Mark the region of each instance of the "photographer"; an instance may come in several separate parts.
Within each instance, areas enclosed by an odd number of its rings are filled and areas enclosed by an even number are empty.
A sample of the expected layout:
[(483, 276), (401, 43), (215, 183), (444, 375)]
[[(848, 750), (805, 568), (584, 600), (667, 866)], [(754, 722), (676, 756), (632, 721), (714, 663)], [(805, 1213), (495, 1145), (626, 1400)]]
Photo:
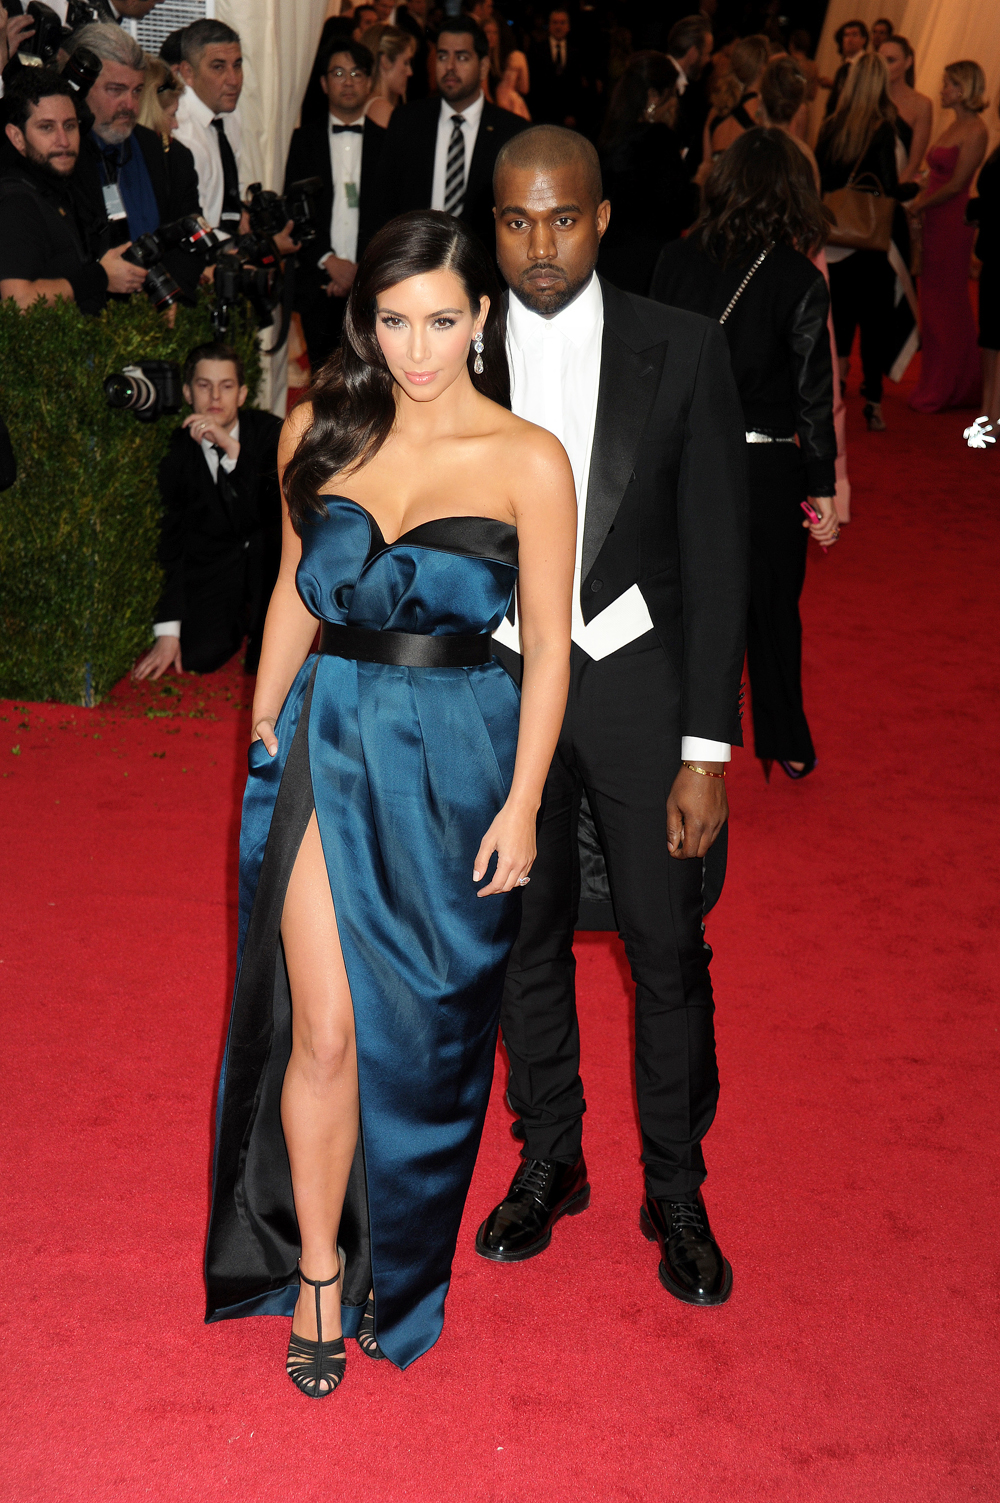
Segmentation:
[(276, 451), (282, 423), (271, 413), (243, 407), (247, 394), (241, 362), (230, 346), (216, 343), (196, 347), (186, 361), (184, 396), (194, 411), (174, 434), (159, 474), (163, 512), (160, 558), (166, 575), (153, 629), (158, 641), (133, 669), (136, 679), (157, 678), (168, 668), (202, 673), (214, 671), (234, 655), (247, 632), (246, 671), (256, 672), (267, 608), (281, 558), (281, 520)]
[(126, 244), (105, 251), (98, 261), (89, 251), (70, 188), (79, 157), (80, 133), (73, 90), (59, 75), (40, 68), (25, 68), (9, 92), (3, 171), (0, 177), (0, 298), (13, 298), (23, 310), (40, 297), (51, 303), (60, 297), (77, 302), (83, 312), (94, 314), (102, 309), (109, 293), (128, 294), (141, 288), (147, 273), (121, 258)]
[[(86, 102), (94, 121), (82, 143), (74, 188), (92, 248), (101, 253), (109, 247), (134, 240), (184, 216), (201, 214), (197, 178), (191, 153), (171, 137), (166, 145), (159, 135), (137, 123), (145, 79), (144, 52), (127, 32), (111, 25), (91, 24), (82, 28), (69, 39), (70, 57), (84, 47), (102, 61), (101, 73), (87, 93)], [(202, 267), (180, 250), (164, 260), (177, 281), (190, 289), (196, 286)]]

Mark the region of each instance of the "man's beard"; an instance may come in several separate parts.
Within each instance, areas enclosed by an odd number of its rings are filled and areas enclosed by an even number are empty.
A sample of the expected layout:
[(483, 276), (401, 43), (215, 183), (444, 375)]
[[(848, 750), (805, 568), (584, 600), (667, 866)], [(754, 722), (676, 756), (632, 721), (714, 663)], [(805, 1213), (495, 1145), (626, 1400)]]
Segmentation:
[(119, 145), (129, 138), (137, 123), (137, 115), (133, 112), (116, 114), (109, 123), (94, 126), (95, 133), (108, 145)]
[[(62, 171), (53, 164), (53, 160), (50, 154), (37, 152), (26, 139), (25, 144), (25, 155), (28, 161), (54, 178), (61, 180), (69, 176), (75, 168), (77, 160), (77, 153), (72, 153), (71, 164)], [(63, 161), (67, 160), (66, 156), (61, 158)]]
[(533, 292), (529, 272), (545, 270), (553, 271), (558, 269), (549, 265), (539, 265), (534, 267), (520, 279), (517, 285), (511, 285), (511, 290), (523, 304), (539, 314), (551, 316), (560, 312), (570, 304), (589, 281), (593, 273), (593, 267), (576, 280), (566, 278), (564, 282), (543, 292)]

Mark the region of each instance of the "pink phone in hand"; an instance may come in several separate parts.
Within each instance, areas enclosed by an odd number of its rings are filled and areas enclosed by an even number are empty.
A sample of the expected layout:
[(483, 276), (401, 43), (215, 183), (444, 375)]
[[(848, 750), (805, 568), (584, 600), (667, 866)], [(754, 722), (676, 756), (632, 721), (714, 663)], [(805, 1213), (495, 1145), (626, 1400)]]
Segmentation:
[[(821, 522), (821, 518), (809, 501), (805, 501), (800, 504), (802, 509), (811, 523), (817, 525)], [(825, 555), (828, 551), (828, 547), (824, 545), (820, 545)]]

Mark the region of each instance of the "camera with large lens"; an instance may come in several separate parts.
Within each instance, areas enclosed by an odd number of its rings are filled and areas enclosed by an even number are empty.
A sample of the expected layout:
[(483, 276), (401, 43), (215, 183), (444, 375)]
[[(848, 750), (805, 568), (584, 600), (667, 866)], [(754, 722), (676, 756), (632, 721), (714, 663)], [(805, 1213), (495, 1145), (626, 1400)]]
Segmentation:
[(42, 0), (31, 0), (24, 12), (32, 20), (34, 27), (33, 35), (25, 39), (20, 48), (20, 53), (32, 59), (36, 59), (44, 66), (49, 66), (55, 58), (63, 42), (64, 32), (62, 22), (56, 11)]
[(271, 237), (283, 231), (289, 220), (293, 223), (292, 237), (300, 246), (314, 240), (318, 234), (317, 217), (318, 198), (322, 190), (322, 182), (317, 176), (291, 183), (283, 196), (263, 188), (259, 182), (249, 186), (247, 197), (247, 208), (251, 231), (254, 235)]
[(137, 238), (123, 254), (123, 258), (147, 271), (144, 290), (157, 310), (168, 308), (179, 302), (194, 307), (196, 300), (191, 293), (182, 289), (164, 263), (164, 256), (172, 251), (179, 250), (189, 253), (204, 267), (212, 261), (221, 243), (220, 238), (201, 216), (188, 215)]
[(124, 367), (123, 371), (110, 374), (103, 383), (104, 394), (109, 407), (115, 410), (131, 411), (139, 422), (153, 422), (163, 413), (175, 413), (180, 411), (183, 399), (181, 370), (175, 362), (151, 360)]
[(73, 88), (78, 104), (85, 100), (90, 88), (100, 75), (103, 66), (102, 61), (92, 50), (81, 46), (69, 57), (60, 75)]
[(260, 328), (270, 327), (273, 322), (273, 310), (281, 300), (282, 284), (280, 261), (272, 240), (264, 235), (249, 234), (224, 243), (216, 256), (214, 279), (215, 306), (213, 310), (213, 324), (217, 337), (223, 337), (227, 331), (231, 308), (243, 298), (250, 302)]

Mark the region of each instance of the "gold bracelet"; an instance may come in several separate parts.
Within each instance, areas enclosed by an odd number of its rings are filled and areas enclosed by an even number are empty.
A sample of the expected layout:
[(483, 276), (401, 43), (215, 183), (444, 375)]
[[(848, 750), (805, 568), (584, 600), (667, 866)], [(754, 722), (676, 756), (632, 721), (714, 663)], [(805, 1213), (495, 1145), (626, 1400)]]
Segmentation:
[(725, 779), (726, 775), (725, 771), (721, 772), (712, 772), (699, 766), (687, 761), (682, 761), (682, 766), (700, 775), (716, 779)]

